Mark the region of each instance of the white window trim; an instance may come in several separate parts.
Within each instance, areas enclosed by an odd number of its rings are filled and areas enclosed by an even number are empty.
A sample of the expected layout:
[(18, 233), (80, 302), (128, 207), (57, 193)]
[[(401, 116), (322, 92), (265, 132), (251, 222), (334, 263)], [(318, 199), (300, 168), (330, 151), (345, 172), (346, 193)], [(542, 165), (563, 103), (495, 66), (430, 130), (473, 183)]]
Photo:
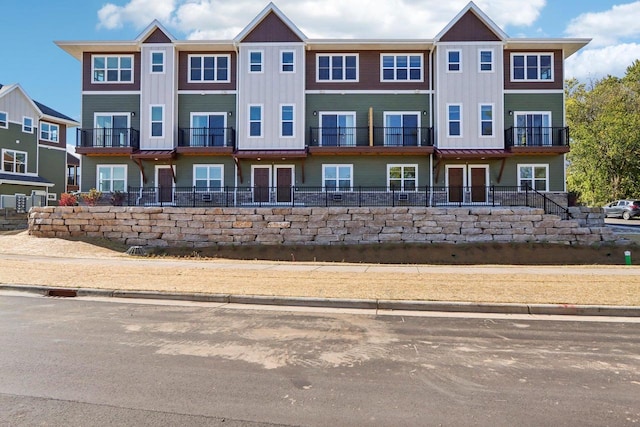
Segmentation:
[[(287, 49), (282, 49), (279, 54), (280, 58), (280, 73), (283, 74), (292, 74), (296, 73), (296, 54), (295, 50)], [(293, 60), (292, 64), (285, 64), (283, 61), (283, 54), (285, 53), (291, 53), (293, 56)], [(287, 71), (283, 70), (284, 66), (285, 65), (291, 65), (293, 69), (291, 71)]]
[[(151, 104), (149, 107), (149, 139), (161, 139), (165, 137), (165, 104)], [(153, 108), (160, 107), (162, 112), (161, 125), (161, 131), (162, 129), (161, 135), (153, 135), (153, 124), (158, 122), (153, 120)]]
[[(353, 181), (354, 169), (353, 164), (322, 164), (322, 187), (323, 191), (345, 192), (349, 192), (353, 191)], [(334, 190), (327, 190), (325, 185), (326, 177), (326, 169), (330, 167), (336, 167), (336, 175), (340, 167), (350, 167), (350, 180), (349, 189), (341, 189), (338, 184), (340, 180), (340, 176), (336, 176), (336, 187)]]
[[(27, 116), (23, 116), (22, 125), (22, 132), (25, 133), (33, 134), (34, 130), (34, 121), (32, 117)], [(25, 122), (27, 119), (31, 120), (31, 123), (30, 130), (27, 130), (27, 128)]]
[[(263, 104), (249, 104), (247, 107), (247, 121), (248, 119), (247, 136), (249, 138), (264, 138), (265, 133), (264, 124), (264, 108)], [(260, 135), (251, 135), (251, 125), (252, 121), (251, 116), (251, 107), (260, 107)]]
[[(554, 52), (512, 52), (510, 56), (510, 76), (511, 82), (555, 82), (555, 74), (554, 70), (555, 66)], [(528, 79), (527, 76), (526, 56), (538, 56), (538, 79)], [(551, 56), (551, 79), (540, 79), (540, 56)], [(514, 56), (525, 56), (524, 65), (525, 68), (524, 73), (524, 79), (515, 79)]]
[(405, 190), (405, 179), (403, 176), (400, 178), (401, 182), (401, 188), (395, 191), (410, 192), (418, 192), (418, 164), (387, 164), (387, 191), (391, 191), (390, 181), (391, 181), (390, 173), (390, 169), (394, 167), (400, 167), (402, 176), (405, 168), (411, 167), (415, 168), (415, 190)]
[[(524, 115), (547, 115), (549, 118), (549, 127), (553, 127), (553, 119), (551, 111), (513, 111), (513, 125), (514, 131), (513, 139), (515, 143), (517, 134), (515, 129), (519, 128), (517, 124), (517, 117)], [(553, 144), (553, 137), (552, 132), (550, 133), (551, 144)], [(526, 125), (524, 128), (526, 129)]]
[[(491, 48), (482, 48), (478, 49), (478, 72), (481, 73), (494, 73), (495, 71), (495, 50)], [(488, 62), (482, 62), (482, 52), (490, 52), (491, 54), (491, 62), (487, 63)], [(491, 68), (490, 70), (482, 70), (482, 65), (484, 64), (490, 64)]]
[[(418, 119), (417, 119), (418, 145), (420, 145), (422, 136), (421, 134), (422, 130), (421, 123), (422, 116), (421, 112), (417, 111), (383, 111), (383, 128), (387, 128), (387, 118), (388, 116), (416, 115)], [(387, 141), (387, 137), (388, 133), (385, 129), (384, 136), (384, 143), (386, 147)]]
[[(222, 192), (224, 188), (224, 164), (194, 164), (192, 170), (192, 184), (196, 192)], [(200, 189), (196, 188), (196, 168), (203, 167), (207, 168), (207, 185), (209, 184), (210, 178), (209, 173), (211, 168), (219, 168), (221, 173), (221, 182), (220, 189), (213, 189), (207, 186), (206, 189)]]
[[(129, 55), (125, 54), (121, 55), (115, 54), (108, 54), (104, 55), (98, 54), (92, 54), (91, 57), (91, 84), (134, 84), (135, 80), (135, 60), (134, 55)], [(106, 68), (107, 58), (112, 58), (110, 57), (115, 57), (119, 58), (119, 64), (120, 62), (120, 58), (129, 57), (131, 60), (131, 81), (120, 81), (120, 71), (122, 70), (119, 66), (118, 71), (118, 80), (114, 81), (107, 81), (107, 72), (108, 68)], [(105, 81), (95, 81), (95, 64), (94, 57), (101, 57), (105, 58)]]
[[(462, 73), (463, 69), (462, 49), (447, 49), (446, 52), (446, 72), (449, 73)], [(452, 62), (450, 62), (449, 57), (450, 52), (458, 52), (459, 56), (459, 61), (456, 63), (460, 66), (458, 70), (450, 70), (450, 64), (456, 64)]]
[[(495, 103), (479, 103), (478, 106), (478, 134), (479, 138), (495, 138), (496, 134), (495, 129)], [(482, 130), (482, 123), (487, 120), (483, 120), (482, 115), (482, 107), (486, 106), (491, 107), (491, 129), (492, 131), (491, 135), (483, 135)]]
[(4, 114), (6, 119), (4, 122), (5, 122), (5, 125), (0, 125), (0, 129), (1, 128), (7, 129), (9, 125), (9, 116), (7, 112), (5, 111), (0, 111), (0, 114)]
[[(544, 192), (549, 192), (549, 178), (550, 180), (549, 171), (549, 164), (517, 164), (517, 180), (519, 191), (523, 191), (521, 189), (523, 180), (521, 180), (521, 169), (527, 167), (531, 167), (533, 175), (532, 176), (533, 183), (535, 183), (535, 168), (539, 168), (544, 167), (546, 171), (545, 188)], [(533, 185), (531, 189), (535, 189), (535, 185)], [(541, 190), (536, 190), (539, 191)]]
[[(296, 108), (295, 104), (279, 104), (279, 137), (282, 138), (291, 139), (296, 137)], [(284, 122), (283, 117), (283, 110), (282, 112), (283, 107), (292, 107), (292, 121), (291, 119), (292, 127), (292, 135), (283, 135), (283, 126)]]
[[(166, 66), (166, 56), (164, 51), (159, 51), (155, 50), (157, 51), (150, 51), (149, 59), (150, 61), (150, 73), (153, 74), (165, 74)], [(160, 54), (162, 57), (162, 63), (160, 64), (154, 64), (157, 65), (161, 65), (162, 69), (161, 71), (154, 71), (153, 69), (154, 65), (153, 58), (154, 54)]]
[[(1, 157), (0, 171), (4, 173), (14, 174), (19, 175), (24, 175), (28, 174), (27, 168), (28, 166), (28, 152), (18, 150), (8, 149), (2, 149), (1, 151), (2, 159)], [(16, 165), (15, 158), (16, 158), (15, 154), (19, 153), (24, 154), (25, 158), (24, 164), (25, 168), (25, 172), (9, 171), (4, 170), (4, 158), (6, 152), (14, 153), (14, 170)]]
[(124, 168), (124, 191), (127, 191), (128, 165), (124, 164), (96, 164), (96, 186), (95, 188), (100, 190), (101, 188), (99, 180), (100, 179), (99, 172), (100, 168), (106, 167), (111, 168), (111, 175), (112, 179), (110, 181), (110, 192), (114, 192), (113, 185), (113, 169), (116, 168), (120, 168), (120, 167)]
[[(316, 53), (316, 83), (328, 83), (332, 82), (345, 83), (355, 83), (359, 82), (359, 53), (334, 53), (325, 52), (321, 53)], [(321, 80), (319, 77), (319, 58), (322, 56), (329, 56), (330, 58), (336, 56), (342, 56), (344, 60), (343, 63), (343, 77), (346, 77), (346, 56), (355, 56), (356, 64), (356, 78), (352, 80), (347, 80), (346, 78), (340, 79), (333, 79), (332, 67), (331, 66), (332, 61), (330, 59), (330, 66), (329, 79), (325, 80)]]
[[(265, 70), (265, 54), (264, 50), (258, 49), (250, 49), (252, 50), (248, 50), (247, 56), (248, 62), (248, 70), (247, 70), (249, 74), (263, 74)], [(254, 71), (250, 68), (252, 68), (251, 55), (253, 53), (260, 53), (260, 71)]]
[(127, 118), (127, 128), (131, 128), (131, 112), (95, 112), (94, 115), (94, 128), (97, 128), (97, 118), (105, 116), (105, 117), (122, 116), (126, 116)]
[(227, 125), (227, 120), (228, 112), (224, 111), (215, 111), (213, 112), (191, 112), (190, 115), (190, 128), (193, 128), (193, 120), (194, 116), (207, 116), (207, 117), (212, 115), (217, 116), (223, 116), (224, 118), (224, 126), (226, 129)]
[[(415, 83), (424, 81), (424, 55), (421, 53), (380, 53), (380, 82), (400, 82)], [(407, 56), (408, 63), (407, 64), (407, 80), (399, 80), (396, 78), (397, 62), (397, 56)], [(394, 79), (384, 79), (384, 74), (383, 57), (386, 56), (394, 56), (394, 64), (393, 68), (394, 72)], [(410, 77), (410, 56), (418, 56), (420, 59), (420, 78), (413, 80)]]
[[(52, 123), (48, 122), (41, 122), (40, 124), (40, 128), (39, 139), (43, 141), (45, 141), (57, 143), (60, 141), (60, 126), (57, 124)], [(52, 135), (51, 128), (54, 125), (57, 129), (56, 136), (57, 134), (57, 139), (44, 138), (42, 135), (43, 131), (42, 129), (44, 125), (48, 125), (50, 127), (49, 130), (49, 135)]]
[[(187, 61), (188, 61), (187, 68), (187, 83), (204, 83), (208, 84), (223, 83), (229, 83), (231, 80), (231, 55), (227, 54), (189, 54)], [(191, 80), (191, 57), (197, 57), (201, 58), (203, 64), (201, 78), (200, 80)], [(215, 57), (215, 65), (214, 80), (204, 80), (204, 57)], [(227, 60), (227, 80), (219, 80), (217, 70), (217, 59), (224, 56)]]
[(358, 133), (356, 123), (357, 116), (355, 111), (322, 111), (318, 113), (318, 126), (320, 130), (318, 137), (320, 143), (322, 140), (322, 117), (325, 115), (341, 115), (345, 116), (349, 115), (353, 117), (353, 121), (354, 125), (353, 128), (353, 132), (354, 146), (358, 145), (357, 144), (357, 135)]
[[(446, 122), (447, 138), (463, 138), (464, 134), (463, 127), (463, 105), (460, 103), (447, 103), (446, 106)], [(451, 135), (450, 132), (450, 121), (451, 123), (449, 109), (450, 106), (458, 106), (460, 110), (460, 116), (459, 120), (460, 126), (460, 135)]]

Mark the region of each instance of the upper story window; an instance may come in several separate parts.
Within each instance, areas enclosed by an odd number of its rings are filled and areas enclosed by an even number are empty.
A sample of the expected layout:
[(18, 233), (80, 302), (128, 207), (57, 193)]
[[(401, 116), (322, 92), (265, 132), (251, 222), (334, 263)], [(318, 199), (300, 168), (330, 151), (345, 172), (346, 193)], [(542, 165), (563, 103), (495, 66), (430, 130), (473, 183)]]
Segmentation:
[(93, 83), (133, 83), (133, 56), (131, 55), (118, 56), (112, 55), (104, 56), (94, 55), (92, 58)]
[(358, 55), (354, 54), (333, 54), (323, 55), (317, 55), (317, 81), (358, 81)]
[(512, 80), (517, 81), (553, 81), (553, 54), (547, 54), (511, 54), (512, 64)]
[(47, 141), (54, 142), (58, 142), (59, 138), (59, 126), (56, 124), (54, 124), (43, 122), (40, 125), (40, 139)]
[(281, 105), (281, 137), (294, 137), (294, 105)]
[(152, 105), (151, 108), (151, 119), (150, 123), (151, 127), (151, 137), (155, 137), (160, 138), (164, 136), (164, 105)]
[(447, 72), (462, 72), (462, 59), (460, 50), (447, 50)]
[(393, 54), (395, 55), (381, 54), (382, 74), (382, 81), (422, 81), (423, 78), (422, 55), (405, 55)]
[(449, 137), (462, 137), (462, 106), (458, 104), (449, 104), (448, 107), (448, 124), (447, 129)]
[(8, 114), (5, 112), (0, 111), (0, 128), (8, 128)]
[(26, 173), (27, 156), (26, 152), (17, 151), (13, 150), (6, 150), (2, 149), (2, 156), (3, 160), (2, 165), (2, 169), (4, 172), (21, 173), (23, 174)]
[(249, 73), (263, 73), (263, 51), (249, 51)]
[(281, 72), (286, 73), (291, 73), (295, 72), (295, 51), (281, 51)]
[(156, 51), (155, 52), (151, 52), (151, 72), (154, 73), (164, 73), (164, 63), (165, 65), (164, 57), (164, 52), (160, 52)]
[(494, 72), (493, 59), (493, 50), (479, 50), (479, 72)]
[(22, 131), (25, 133), (33, 133), (33, 118), (29, 117), (23, 117)]
[(262, 105), (250, 105), (249, 108), (249, 137), (262, 137)]
[(230, 81), (229, 76), (230, 55), (189, 55), (189, 82), (218, 82), (222, 83)]
[(493, 104), (480, 104), (480, 136), (484, 137), (488, 137), (493, 136), (493, 115)]

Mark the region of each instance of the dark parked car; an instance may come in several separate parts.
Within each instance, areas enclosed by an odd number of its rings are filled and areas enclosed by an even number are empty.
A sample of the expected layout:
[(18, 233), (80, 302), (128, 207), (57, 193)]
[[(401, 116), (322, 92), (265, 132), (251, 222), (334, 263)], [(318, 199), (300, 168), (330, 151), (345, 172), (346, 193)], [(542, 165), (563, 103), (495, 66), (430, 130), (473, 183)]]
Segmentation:
[(607, 204), (604, 208), (605, 217), (613, 216), (614, 217), (621, 217), (626, 220), (628, 220), (632, 218), (640, 215), (640, 200), (619, 200)]

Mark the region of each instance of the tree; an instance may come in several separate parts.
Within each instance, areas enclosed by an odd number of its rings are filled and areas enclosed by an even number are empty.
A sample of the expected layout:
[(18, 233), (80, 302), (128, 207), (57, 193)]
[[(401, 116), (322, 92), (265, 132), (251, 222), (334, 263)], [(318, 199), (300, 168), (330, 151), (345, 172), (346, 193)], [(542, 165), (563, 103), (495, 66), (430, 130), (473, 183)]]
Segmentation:
[(572, 141), (567, 178), (569, 191), (577, 192), (580, 202), (594, 206), (601, 206), (609, 200), (631, 197), (638, 197), (640, 193), (640, 61), (636, 60), (627, 70), (623, 78), (608, 76), (588, 84), (570, 80), (566, 83), (567, 121), (570, 128)]

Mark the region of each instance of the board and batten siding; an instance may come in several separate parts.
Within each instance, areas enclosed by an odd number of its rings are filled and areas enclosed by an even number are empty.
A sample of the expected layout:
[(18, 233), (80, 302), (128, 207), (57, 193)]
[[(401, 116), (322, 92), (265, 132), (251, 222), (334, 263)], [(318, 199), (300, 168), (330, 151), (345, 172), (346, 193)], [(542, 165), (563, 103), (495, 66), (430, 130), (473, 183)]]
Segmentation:
[(29, 117), (33, 119), (34, 130), (37, 127), (39, 114), (33, 107), (32, 103), (27, 99), (19, 88), (16, 88), (1, 98), (0, 99), (0, 111), (6, 112), (8, 121), (14, 123), (19, 124), (22, 128), (23, 117)]
[[(140, 150), (173, 150), (177, 138), (176, 115), (176, 89), (177, 85), (175, 48), (170, 44), (152, 44), (142, 44), (141, 57), (141, 74), (140, 121), (142, 125), (140, 129)], [(163, 106), (164, 117), (163, 124), (163, 137), (151, 137), (151, 107), (155, 105)], [(164, 73), (151, 73), (151, 62), (152, 52), (164, 52)]]
[[(304, 82), (304, 46), (300, 43), (280, 43), (258, 44), (240, 44), (238, 59), (239, 74), (238, 83), (238, 107), (237, 111), (238, 123), (238, 149), (242, 150), (297, 149), (304, 149), (304, 113), (305, 109)], [(294, 105), (294, 137), (280, 137), (280, 113), (281, 105)], [(249, 105), (262, 105), (262, 137), (257, 138), (249, 137)], [(280, 55), (283, 50), (293, 51), (295, 56), (294, 61), (295, 73), (281, 73), (280, 68)], [(263, 51), (263, 73), (249, 73), (249, 52), (256, 50)]]
[[(483, 43), (439, 43), (436, 53), (437, 70), (436, 74), (437, 134), (438, 147), (445, 149), (504, 149), (503, 124), (503, 59), (501, 43), (481, 42)], [(457, 104), (462, 106), (462, 137), (448, 137), (448, 108), (449, 104)], [(480, 122), (480, 104), (493, 104), (493, 137), (481, 137)], [(493, 50), (493, 72), (479, 72), (479, 54), (481, 50)], [(458, 50), (461, 54), (461, 72), (448, 72), (448, 54), (449, 50)]]

